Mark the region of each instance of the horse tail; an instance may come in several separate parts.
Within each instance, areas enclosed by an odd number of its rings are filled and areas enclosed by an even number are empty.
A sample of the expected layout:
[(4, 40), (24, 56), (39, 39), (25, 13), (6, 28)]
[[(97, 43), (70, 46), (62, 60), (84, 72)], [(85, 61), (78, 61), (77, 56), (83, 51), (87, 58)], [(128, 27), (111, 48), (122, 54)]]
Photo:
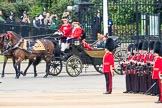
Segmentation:
[(37, 56), (34, 62), (34, 65), (38, 65), (42, 59), (41, 58), (40, 56)]

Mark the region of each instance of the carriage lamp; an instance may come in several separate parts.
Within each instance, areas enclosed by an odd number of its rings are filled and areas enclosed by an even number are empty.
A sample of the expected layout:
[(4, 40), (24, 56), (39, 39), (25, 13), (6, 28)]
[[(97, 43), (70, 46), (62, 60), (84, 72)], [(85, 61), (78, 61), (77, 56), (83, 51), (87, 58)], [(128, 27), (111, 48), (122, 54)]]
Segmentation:
[(74, 41), (74, 45), (79, 46), (77, 45), (81, 45), (80, 44), (79, 40), (75, 40), (77, 41)]

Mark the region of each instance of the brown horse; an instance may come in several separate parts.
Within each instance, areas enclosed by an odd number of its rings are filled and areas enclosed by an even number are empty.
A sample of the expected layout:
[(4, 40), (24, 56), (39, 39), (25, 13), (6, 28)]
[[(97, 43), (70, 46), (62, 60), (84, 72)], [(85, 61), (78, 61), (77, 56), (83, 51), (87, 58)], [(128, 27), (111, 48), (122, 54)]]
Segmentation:
[[(11, 58), (13, 62), (13, 67), (15, 63), (15, 59), (12, 53), (12, 51), (8, 51), (7, 53), (3, 54), (4, 55), (4, 59), (2, 72), (1, 77), (4, 77), (6, 64), (9, 58)], [(33, 62), (34, 70), (34, 77), (38, 76), (37, 75), (36, 70), (36, 66), (39, 62), (37, 61), (39, 61), (37, 57), (36, 60), (30, 59), (29, 60), (28, 65), (24, 72), (25, 73), (19, 72), (25, 76), (28, 69)], [(2, 54), (4, 50), (4, 36), (7, 34), (3, 33), (1, 34), (0, 35), (0, 50)], [(18, 67), (19, 71), (20, 69), (20, 64)], [(16, 72), (16, 69), (15, 70)]]
[[(25, 41), (26, 40), (22, 38), (22, 37), (15, 33), (11, 31), (7, 31), (6, 35), (4, 39), (5, 52), (12, 51), (12, 53), (14, 57), (15, 60), (14, 67), (16, 71), (16, 78), (19, 78), (20, 70), (18, 69), (18, 65), (22, 63), (21, 62), (25, 59), (33, 60), (34, 62), (35, 58), (41, 58), (46, 61), (46, 73), (44, 77), (47, 77), (49, 74), (50, 62), (52, 55), (53, 57), (54, 51), (54, 45), (51, 40), (43, 39), (39, 40), (39, 42), (41, 42), (44, 48), (44, 50), (34, 50), (33, 48), (32, 53), (30, 53), (25, 49), (23, 48)], [(26, 74), (25, 71), (24, 74)], [(28, 41), (30, 41), (29, 39)], [(32, 62), (31, 63), (32, 65)]]
[[(13, 58), (12, 52), (9, 51), (9, 52), (4, 55), (4, 59), (2, 72), (1, 77), (4, 77), (4, 73), (6, 64), (9, 58), (11, 58), (13, 62), (13, 66), (15, 62), (14, 56)], [(4, 39), (5, 33), (1, 33), (3, 34), (0, 34), (0, 50), (2, 54), (3, 51), (4, 43)], [(19, 71), (20, 69), (20, 64), (18, 67)]]

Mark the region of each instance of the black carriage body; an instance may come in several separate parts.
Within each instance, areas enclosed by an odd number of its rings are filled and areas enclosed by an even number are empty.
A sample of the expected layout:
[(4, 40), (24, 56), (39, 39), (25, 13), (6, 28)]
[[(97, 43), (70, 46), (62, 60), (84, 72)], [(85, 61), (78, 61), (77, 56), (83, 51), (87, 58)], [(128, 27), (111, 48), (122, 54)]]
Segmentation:
[[(82, 65), (93, 65), (97, 72), (102, 73), (102, 65), (103, 57), (105, 53), (105, 51), (104, 49), (100, 49), (86, 50), (79, 41), (78, 41), (71, 44), (70, 47), (67, 52), (65, 52), (59, 56), (54, 56), (52, 60), (50, 61), (58, 61), (57, 63), (55, 62), (51, 62), (52, 64), (51, 65), (52, 69), (54, 67), (53, 71), (54, 75), (58, 75), (58, 73), (60, 73), (62, 69), (62, 61), (64, 61), (66, 66), (66, 70), (69, 75), (73, 77), (75, 77), (79, 75), (81, 73), (84, 66)], [(113, 39), (115, 43), (115, 49), (121, 45), (119, 37), (114, 37), (112, 36), (108, 38), (113, 38)], [(59, 70), (59, 71), (55, 73), (54, 73), (57, 70)], [(60, 69), (57, 69), (58, 68)]]

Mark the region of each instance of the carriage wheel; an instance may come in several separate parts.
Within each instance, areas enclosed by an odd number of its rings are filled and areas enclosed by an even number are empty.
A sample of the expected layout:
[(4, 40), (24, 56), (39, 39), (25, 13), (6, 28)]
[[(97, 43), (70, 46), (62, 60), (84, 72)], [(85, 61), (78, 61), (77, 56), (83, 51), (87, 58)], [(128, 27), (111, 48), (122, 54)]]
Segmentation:
[(58, 60), (58, 61), (54, 59), (55, 60), (51, 60), (50, 67), (49, 71), (50, 75), (56, 76), (60, 74), (62, 70), (62, 61)]
[(127, 54), (126, 50), (122, 50), (124, 49), (120, 50), (119, 50), (115, 52), (114, 56), (115, 60), (114, 58), (115, 64), (115, 70), (114, 68), (115, 73), (120, 74), (118, 75), (122, 75), (123, 74), (121, 68), (121, 62), (123, 62), (126, 58), (126, 54)]
[(97, 72), (102, 73), (103, 73), (102, 70), (102, 64), (98, 65), (94, 65), (94, 69), (95, 68)]
[(83, 67), (82, 62), (79, 58), (80, 57), (75, 56), (71, 56), (70, 59), (69, 57), (66, 63), (66, 70), (69, 76), (70, 75), (72, 77), (77, 77), (82, 71)]

